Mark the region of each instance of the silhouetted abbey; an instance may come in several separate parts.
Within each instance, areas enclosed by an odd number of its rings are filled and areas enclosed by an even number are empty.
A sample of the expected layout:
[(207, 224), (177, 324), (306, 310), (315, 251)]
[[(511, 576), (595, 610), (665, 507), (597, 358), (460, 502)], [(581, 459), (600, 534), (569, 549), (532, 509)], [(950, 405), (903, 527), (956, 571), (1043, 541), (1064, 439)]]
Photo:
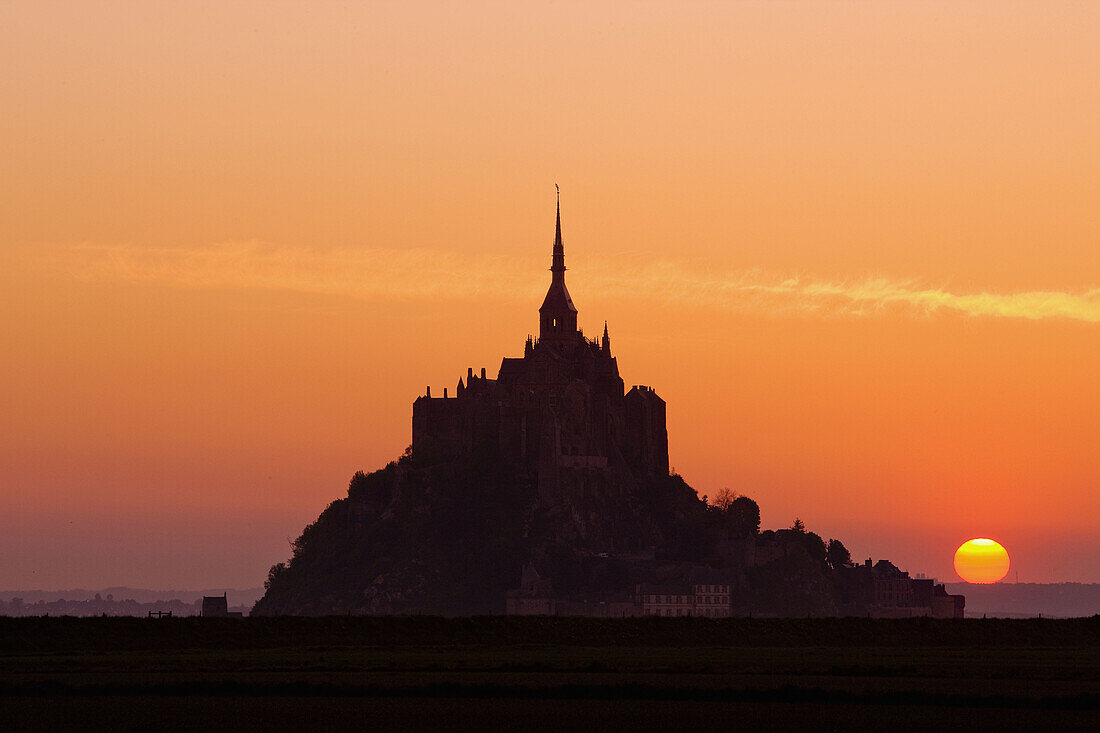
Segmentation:
[(412, 431), (413, 451), (428, 446), (452, 457), (486, 453), (512, 464), (520, 465), (537, 483), (540, 499), (553, 502), (573, 491), (598, 490), (606, 485), (605, 473), (668, 476), (669, 464), (664, 401), (648, 386), (635, 386), (625, 393), (605, 321), (601, 339), (588, 339), (578, 327), (578, 312), (567, 290), (559, 202), (556, 219), (550, 286), (539, 310), (539, 338), (528, 336), (522, 358), (504, 357), (495, 380), (468, 368), (465, 381), (459, 379), (454, 395), (431, 396), (431, 390), (414, 401)]
[(713, 618), (750, 614), (962, 615), (962, 606), (926, 579), (911, 579), (892, 565), (854, 566), (841, 542), (825, 540), (796, 523), (790, 530), (760, 532), (760, 508), (745, 495), (710, 504), (669, 467), (665, 403), (652, 388), (640, 385), (625, 391), (605, 321), (601, 338), (587, 339), (578, 326), (578, 312), (567, 289), (559, 203), (554, 236), (550, 286), (539, 310), (539, 338), (528, 336), (521, 357), (503, 357), (495, 378), (470, 368), (451, 393), (425, 394), (414, 401), (410, 450), (381, 469), (353, 476), (346, 497), (335, 499), (293, 544), (293, 558), (275, 565), (253, 614), (406, 613), (550, 613), (607, 616), (652, 615), (698, 615)]

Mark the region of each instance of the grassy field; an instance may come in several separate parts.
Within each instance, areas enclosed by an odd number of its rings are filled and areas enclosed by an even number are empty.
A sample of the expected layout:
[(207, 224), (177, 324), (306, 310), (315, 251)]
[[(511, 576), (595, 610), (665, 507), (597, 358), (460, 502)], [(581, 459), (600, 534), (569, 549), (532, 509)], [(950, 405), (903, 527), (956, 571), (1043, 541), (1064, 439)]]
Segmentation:
[(0, 728), (7, 730), (122, 729), (159, 730), (391, 728), (507, 729), (681, 729), (954, 730), (1100, 730), (1100, 618), (1067, 620), (664, 619), (333, 617), (325, 618), (186, 619), (48, 618), (0, 619)]

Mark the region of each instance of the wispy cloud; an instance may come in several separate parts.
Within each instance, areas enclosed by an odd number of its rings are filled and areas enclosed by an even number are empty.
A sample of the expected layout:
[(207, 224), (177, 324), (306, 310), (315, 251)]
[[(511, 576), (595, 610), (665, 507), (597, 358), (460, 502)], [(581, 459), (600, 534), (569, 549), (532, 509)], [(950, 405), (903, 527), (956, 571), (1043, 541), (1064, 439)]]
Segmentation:
[[(54, 262), (79, 279), (159, 283), (179, 287), (251, 289), (273, 289), (362, 298), (423, 298), (532, 300), (545, 286), (544, 278), (529, 276), (545, 268), (541, 260), (473, 255), (428, 249), (396, 250), (378, 248), (318, 250), (245, 242), (190, 248), (157, 249), (148, 247), (77, 245), (53, 251)], [(902, 309), (919, 315), (952, 312), (971, 316), (1025, 319), (1063, 319), (1100, 324), (1100, 287), (1080, 292), (1044, 291), (957, 293), (941, 287), (930, 287), (913, 280), (896, 280), (880, 277), (836, 281), (808, 276), (788, 277), (758, 270), (716, 272), (688, 263), (622, 254), (604, 258), (574, 259), (579, 273), (577, 288), (599, 293), (602, 297), (744, 312), (858, 315)]]

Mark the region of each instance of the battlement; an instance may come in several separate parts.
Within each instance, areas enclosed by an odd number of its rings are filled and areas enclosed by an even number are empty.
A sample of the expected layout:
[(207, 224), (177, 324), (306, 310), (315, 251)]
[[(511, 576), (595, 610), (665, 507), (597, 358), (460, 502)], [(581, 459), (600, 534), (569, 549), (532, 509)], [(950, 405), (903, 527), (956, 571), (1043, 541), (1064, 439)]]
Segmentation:
[[(488, 379), (486, 375), (486, 368), (482, 367), (480, 371), (480, 376), (474, 373), (473, 368), (469, 366), (465, 382), (460, 377), (453, 398), (459, 398), (463, 397), (471, 390), (484, 390), (486, 386), (490, 387), (496, 383), (496, 380)], [(430, 399), (443, 400), (452, 398), (449, 393), (448, 388), (444, 387), (442, 396), (433, 397), (431, 391), (431, 386), (427, 385), (424, 394), (417, 399)]]

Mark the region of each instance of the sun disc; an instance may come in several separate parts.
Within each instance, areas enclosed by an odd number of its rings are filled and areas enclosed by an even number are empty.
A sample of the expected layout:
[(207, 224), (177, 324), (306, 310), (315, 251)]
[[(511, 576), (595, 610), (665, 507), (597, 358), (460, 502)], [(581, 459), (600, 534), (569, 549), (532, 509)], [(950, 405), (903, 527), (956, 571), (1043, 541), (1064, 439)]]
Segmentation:
[(999, 542), (986, 538), (978, 538), (967, 541), (959, 547), (954, 556), (954, 567), (960, 578), (969, 583), (980, 584), (991, 584), (1002, 580), (1009, 572), (1010, 560), (1007, 551)]

